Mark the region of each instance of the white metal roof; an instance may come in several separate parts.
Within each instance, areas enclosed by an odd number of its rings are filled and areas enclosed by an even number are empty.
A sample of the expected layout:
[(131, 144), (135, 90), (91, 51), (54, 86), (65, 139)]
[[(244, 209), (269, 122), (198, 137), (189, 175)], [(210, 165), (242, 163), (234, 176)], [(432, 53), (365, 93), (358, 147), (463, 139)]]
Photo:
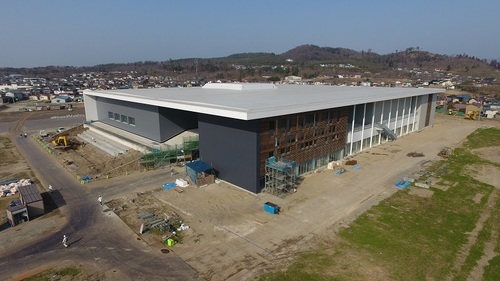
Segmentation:
[(84, 91), (84, 95), (93, 96), (169, 108), (245, 120), (250, 120), (319, 110), (407, 97), (417, 96), (441, 92), (441, 89), (433, 88), (400, 88), (378, 87), (358, 87), (315, 85), (279, 85), (259, 83), (235, 84), (213, 83), (200, 87), (139, 89)]

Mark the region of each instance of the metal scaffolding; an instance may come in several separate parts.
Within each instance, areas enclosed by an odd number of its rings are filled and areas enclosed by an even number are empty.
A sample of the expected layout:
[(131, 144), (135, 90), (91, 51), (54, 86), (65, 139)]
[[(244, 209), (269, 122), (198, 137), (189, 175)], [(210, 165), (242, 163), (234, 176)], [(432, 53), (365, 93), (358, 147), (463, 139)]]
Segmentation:
[(192, 160), (193, 156), (193, 152), (198, 149), (199, 145), (199, 137), (183, 137), (183, 145), (163, 145), (161, 150), (159, 149), (151, 149), (150, 153), (144, 154), (141, 160), (141, 165), (148, 168), (157, 168), (169, 165), (175, 162), (181, 161), (185, 163), (186, 159)]
[(269, 157), (266, 162), (265, 173), (265, 184), (264, 191), (268, 192), (275, 195), (282, 196), (290, 192), (295, 191), (296, 185), (296, 176), (295, 172), (296, 162), (281, 158)]

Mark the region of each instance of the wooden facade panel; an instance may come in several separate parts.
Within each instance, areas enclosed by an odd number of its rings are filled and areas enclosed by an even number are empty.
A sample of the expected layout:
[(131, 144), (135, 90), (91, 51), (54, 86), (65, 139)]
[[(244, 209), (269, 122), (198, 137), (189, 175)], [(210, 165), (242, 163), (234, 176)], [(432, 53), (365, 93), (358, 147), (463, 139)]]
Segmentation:
[(339, 151), (344, 148), (346, 141), (348, 116), (350, 112), (350, 107), (343, 107), (334, 109), (290, 115), (264, 119), (261, 120), (260, 143), (260, 177), (264, 176), (265, 172), (265, 161), (272, 156), (285, 158), (294, 161), (299, 165), (303, 162), (309, 161), (315, 158)]

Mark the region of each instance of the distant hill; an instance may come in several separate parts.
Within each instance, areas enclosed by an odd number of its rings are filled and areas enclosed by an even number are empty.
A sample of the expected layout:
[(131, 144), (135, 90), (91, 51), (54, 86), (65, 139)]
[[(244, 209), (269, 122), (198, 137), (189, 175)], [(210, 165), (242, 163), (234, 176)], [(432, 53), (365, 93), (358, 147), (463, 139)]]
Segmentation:
[(381, 55), (369, 50), (357, 51), (345, 48), (321, 47), (309, 44), (295, 47), (281, 54), (277, 54), (265, 52), (245, 53), (239, 53), (217, 58), (191, 58), (163, 61), (149, 61), (120, 64), (106, 64), (87, 67), (52, 66), (31, 68), (0, 68), (0, 78), (12, 74), (20, 74), (25, 76), (50, 78), (55, 77), (66, 77), (74, 73), (91, 72), (111, 73), (120, 72), (133, 72), (137, 75), (174, 76), (184, 79), (198, 79), (211, 80), (215, 79), (259, 81), (264, 77), (273, 76), (279, 78), (289, 75), (298, 75), (304, 78), (312, 78), (325, 75), (344, 74), (361, 74), (367, 77), (375, 75), (379, 77), (401, 77), (401, 70), (418, 70), (430, 72), (440, 71), (460, 75), (500, 78), (500, 63), (495, 60), (489, 62), (485, 59), (481, 59), (464, 54), (455, 56), (435, 54), (422, 50), (418, 47), (412, 47), (389, 54)]
[(364, 54), (350, 49), (342, 48), (320, 47), (313, 45), (302, 45), (289, 50), (281, 55), (292, 60), (301, 62), (316, 61), (327, 61), (347, 59), (352, 58), (357, 59), (361, 59)]

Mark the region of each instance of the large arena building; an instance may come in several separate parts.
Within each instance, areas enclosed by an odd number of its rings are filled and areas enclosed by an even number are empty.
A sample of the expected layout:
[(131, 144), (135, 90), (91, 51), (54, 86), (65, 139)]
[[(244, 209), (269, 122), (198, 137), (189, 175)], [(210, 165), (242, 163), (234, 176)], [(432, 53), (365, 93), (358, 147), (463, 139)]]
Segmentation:
[(436, 95), (440, 89), (424, 88), (351, 87), (316, 85), (281, 85), (258, 83), (229, 84), (225, 83), (209, 83), (202, 87), (184, 88), (170, 88), (84, 91), (86, 118), (87, 123), (100, 122), (159, 143), (165, 142), (187, 131), (195, 131), (199, 136), (199, 158), (213, 167), (218, 178), (255, 193), (267, 188), (279, 190), (290, 189), (296, 176), (310, 172), (327, 164), (379, 144), (422, 129), (433, 124)]

